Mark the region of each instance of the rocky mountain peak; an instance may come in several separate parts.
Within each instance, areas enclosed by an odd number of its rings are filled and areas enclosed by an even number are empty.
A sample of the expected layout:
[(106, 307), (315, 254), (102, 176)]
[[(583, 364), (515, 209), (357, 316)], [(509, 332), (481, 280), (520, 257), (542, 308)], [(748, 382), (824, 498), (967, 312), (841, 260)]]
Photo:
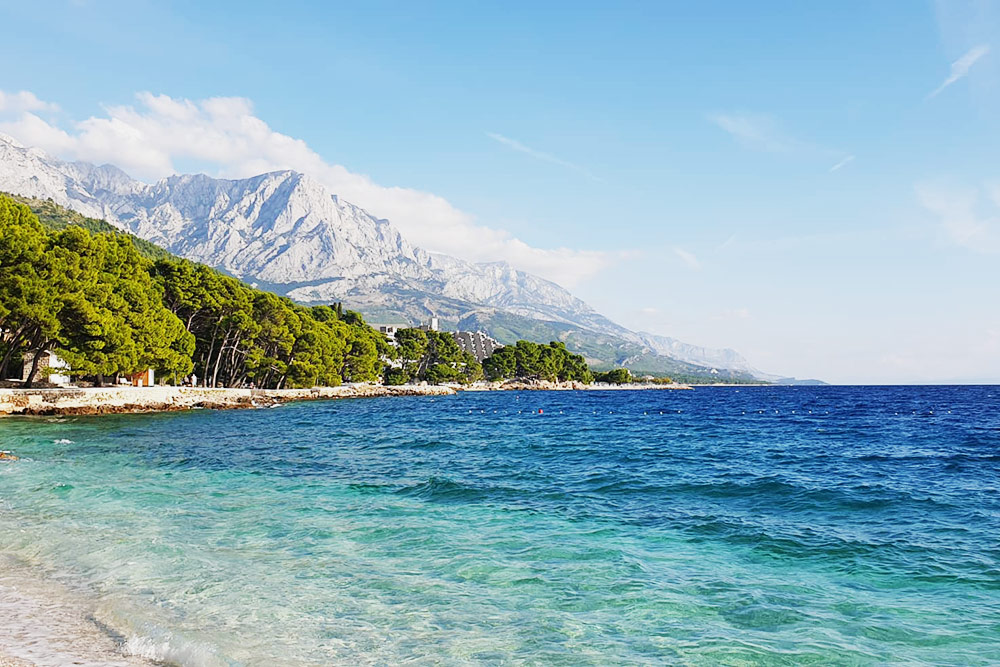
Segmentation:
[(0, 190), (45, 199), (112, 224), (175, 253), (307, 303), (342, 301), (374, 316), (416, 322), (433, 314), (454, 322), (476, 315), (506, 313), (531, 331), (533, 321), (545, 322), (544, 328), (612, 340), (608, 354), (624, 346), (641, 354), (685, 356), (747, 368), (745, 360), (730, 351), (712, 351), (629, 331), (595, 312), (591, 307), (555, 283), (516, 269), (507, 262), (474, 263), (412, 247), (392, 224), (334, 195), (318, 180), (296, 171), (281, 170), (241, 179), (220, 179), (201, 174), (174, 175), (152, 184), (137, 181), (115, 166), (59, 161), (0, 134)]

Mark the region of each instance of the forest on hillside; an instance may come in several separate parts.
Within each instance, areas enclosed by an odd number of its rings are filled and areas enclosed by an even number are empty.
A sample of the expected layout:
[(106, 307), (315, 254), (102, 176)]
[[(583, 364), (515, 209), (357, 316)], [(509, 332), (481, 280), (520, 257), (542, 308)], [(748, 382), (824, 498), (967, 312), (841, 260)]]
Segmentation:
[[(92, 232), (78, 224), (44, 226), (27, 205), (0, 194), (0, 377), (8, 377), (12, 365), (25, 355), (36, 361), (43, 352), (56, 351), (69, 365), (75, 375), (91, 377), (99, 383), (150, 368), (175, 382), (193, 372), (205, 386), (296, 387), (339, 384), (345, 381), (375, 381), (382, 372), (381, 357), (390, 347), (384, 337), (367, 326), (359, 315), (328, 306), (306, 307), (252, 287), (208, 267), (162, 253), (155, 261), (143, 255), (129, 236), (112, 232)], [(29, 369), (29, 383), (35, 379), (34, 369)]]
[[(7, 378), (27, 360), (27, 386), (45, 378), (38, 361), (46, 352), (54, 352), (67, 363), (73, 376), (102, 384), (152, 368), (160, 379), (176, 385), (193, 377), (200, 386), (279, 388), (383, 381), (387, 384), (495, 381), (516, 378), (590, 383), (595, 379), (583, 356), (569, 352), (561, 341), (541, 344), (523, 340), (499, 349), (482, 363), (460, 348), (452, 334), (413, 328), (399, 330), (392, 341), (366, 324), (361, 315), (336, 304), (307, 307), (244, 283), (207, 266), (179, 258), (154, 245), (115, 229), (106, 222), (87, 218), (49, 202), (0, 194), (0, 378)], [(631, 374), (622, 369), (598, 379), (618, 383), (631, 381)]]

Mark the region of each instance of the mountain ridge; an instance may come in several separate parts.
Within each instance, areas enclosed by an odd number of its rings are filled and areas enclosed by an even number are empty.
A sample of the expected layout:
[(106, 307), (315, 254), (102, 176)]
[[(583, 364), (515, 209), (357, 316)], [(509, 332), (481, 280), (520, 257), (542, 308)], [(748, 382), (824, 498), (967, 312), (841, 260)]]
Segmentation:
[(581, 349), (600, 350), (603, 357), (590, 359), (608, 365), (624, 363), (637, 371), (669, 369), (686, 373), (750, 378), (764, 376), (733, 350), (710, 350), (664, 337), (631, 331), (606, 318), (558, 284), (519, 270), (504, 262), (474, 263), (411, 246), (390, 221), (376, 217), (330, 192), (311, 176), (290, 170), (273, 171), (244, 179), (218, 179), (202, 174), (174, 175), (151, 184), (141, 183), (114, 165), (59, 161), (0, 134), (0, 190), (49, 200), (93, 218), (99, 218), (171, 252), (217, 268), (253, 284), (260, 284), (304, 303), (348, 302), (371, 318), (421, 320), (432, 314), (457, 327), (460, 321), (499, 331), (504, 326), (558, 331)]

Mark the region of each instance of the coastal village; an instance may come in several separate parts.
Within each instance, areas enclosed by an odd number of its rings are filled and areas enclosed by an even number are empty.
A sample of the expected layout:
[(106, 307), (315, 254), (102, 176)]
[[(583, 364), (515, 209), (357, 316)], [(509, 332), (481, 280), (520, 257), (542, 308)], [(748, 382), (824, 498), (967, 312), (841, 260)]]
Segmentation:
[[(58, 387), (74, 387), (74, 377), (71, 366), (54, 351), (49, 350), (39, 353), (26, 353), (21, 360), (22, 369), (19, 377), (6, 378), (5, 382), (9, 385), (14, 386), (30, 382), (36, 376), (44, 378), (43, 385)], [(454, 339), (456, 344), (461, 351), (472, 356), (480, 364), (503, 346), (493, 338), (481, 331), (447, 331)], [(439, 318), (432, 316), (426, 323), (413, 327), (407, 324), (376, 324), (370, 325), (386, 337), (386, 342), (394, 348), (399, 347), (394, 335), (399, 331), (412, 328), (425, 332), (430, 331), (437, 332), (441, 331)], [(156, 385), (156, 373), (151, 367), (140, 371), (122, 375), (115, 382), (115, 386), (151, 387)], [(403, 363), (394, 356), (383, 356), (382, 361), (389, 366), (399, 368)], [(202, 386), (196, 374), (184, 378), (183, 386)], [(169, 384), (161, 377), (160, 385)]]
[(563, 341), (540, 343), (524, 340), (505, 345), (483, 331), (443, 330), (442, 320), (434, 314), (418, 324), (403, 322), (367, 323), (360, 313), (345, 309), (341, 302), (307, 307), (252, 286), (207, 266), (179, 258), (106, 225), (93, 233), (68, 213), (56, 207), (58, 225), (46, 216), (46, 226), (26, 203), (0, 193), (0, 414), (92, 413), (184, 409), (195, 407), (261, 407), (291, 400), (361, 396), (453, 393), (459, 390), (637, 388), (681, 388), (668, 377), (634, 377), (626, 367), (593, 371), (584, 357), (569, 350)]
[[(27, 354), (22, 361), (23, 368), (20, 378), (9, 378), (0, 390), (0, 414), (102, 414), (126, 412), (167, 411), (201, 408), (225, 409), (274, 407), (286, 401), (397, 396), (442, 396), (464, 391), (517, 390), (570, 390), (623, 388), (624, 382), (584, 383), (576, 380), (564, 381), (533, 378), (491, 380), (481, 379), (471, 383), (449, 382), (431, 384), (426, 381), (397, 385), (378, 383), (350, 383), (337, 386), (273, 389), (249, 387), (209, 387), (199, 384), (199, 378), (193, 374), (178, 385), (171, 385), (163, 375), (158, 380), (154, 368), (123, 375), (112, 385), (96, 386), (75, 376), (69, 364), (52, 351), (46, 351), (36, 358)], [(373, 324), (373, 328), (385, 336), (387, 344), (395, 351), (401, 344), (397, 337), (400, 332), (413, 331), (442, 333), (450, 337), (461, 352), (481, 364), (505, 347), (483, 331), (459, 331), (441, 332), (440, 319), (433, 317), (415, 327), (404, 324)], [(689, 385), (655, 382), (653, 378), (643, 378), (634, 381), (630, 388), (689, 389)], [(404, 368), (406, 361), (399, 353), (389, 353), (382, 358), (387, 370)], [(47, 380), (34, 388), (17, 388), (27, 381), (32, 370)]]

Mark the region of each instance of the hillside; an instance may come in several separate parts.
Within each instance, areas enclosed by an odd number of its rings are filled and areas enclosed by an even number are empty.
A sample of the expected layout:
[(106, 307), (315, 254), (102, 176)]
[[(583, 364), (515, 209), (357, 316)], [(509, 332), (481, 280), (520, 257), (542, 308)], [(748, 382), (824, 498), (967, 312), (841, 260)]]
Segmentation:
[[(232, 181), (200, 175), (173, 176), (150, 185), (134, 180), (116, 167), (63, 162), (0, 135), (0, 189), (62, 205), (84, 216), (81, 225), (99, 217), (119, 229), (181, 257), (211, 266), (243, 281), (305, 304), (347, 303), (374, 322), (412, 324), (436, 315), (448, 327), (479, 328), (501, 339), (563, 340), (571, 350), (586, 355), (596, 367), (626, 366), (637, 373), (682, 373), (707, 379), (762, 377), (742, 357), (730, 350), (714, 351), (681, 343), (663, 346), (606, 318), (560, 286), (500, 262), (477, 264), (412, 247), (391, 223), (338, 198), (310, 176), (285, 170)], [(40, 215), (53, 217), (46, 205), (38, 205)], [(146, 245), (143, 252), (157, 252)]]
[(31, 197), (26, 197), (9, 193), (0, 192), (0, 195), (6, 195), (19, 202), (28, 206), (38, 218), (43, 227), (51, 231), (58, 231), (72, 225), (80, 226), (92, 233), (113, 233), (127, 236), (143, 256), (152, 260), (170, 258), (175, 256), (155, 244), (133, 235), (127, 233), (103, 220), (88, 217), (54, 203), (50, 200), (43, 200)]

